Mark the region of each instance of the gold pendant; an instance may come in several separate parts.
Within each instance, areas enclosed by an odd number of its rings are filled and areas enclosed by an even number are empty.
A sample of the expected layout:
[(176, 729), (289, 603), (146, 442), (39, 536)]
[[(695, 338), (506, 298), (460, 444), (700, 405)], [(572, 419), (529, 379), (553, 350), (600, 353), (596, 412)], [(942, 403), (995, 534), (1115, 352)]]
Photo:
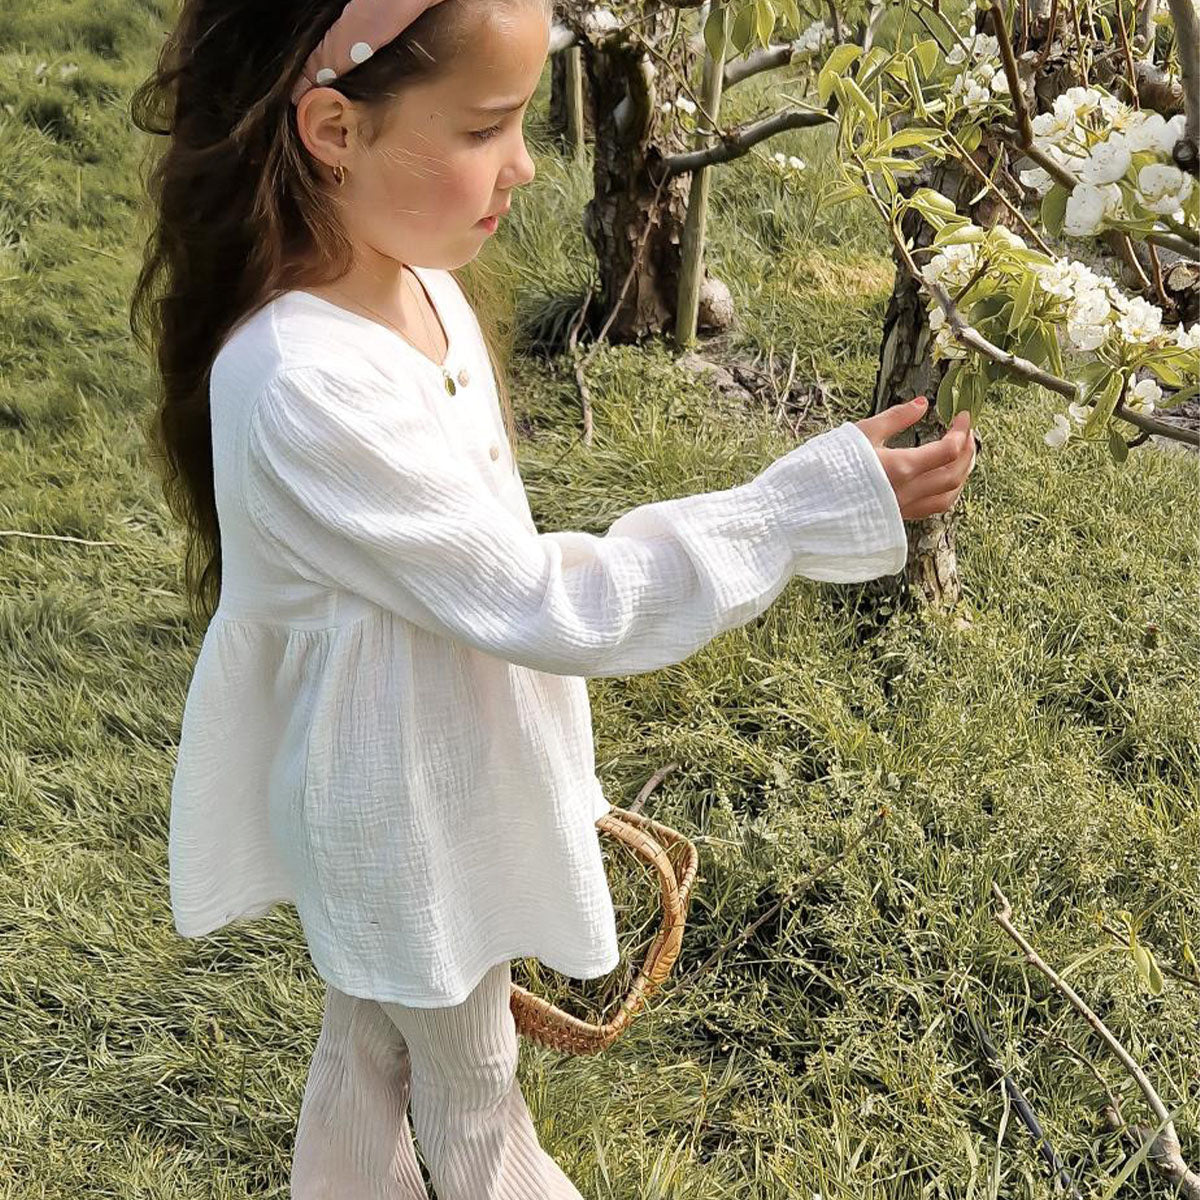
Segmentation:
[(453, 379), (447, 372), (444, 375), (446, 389), (449, 395), (453, 396), (456, 394), (457, 388)]

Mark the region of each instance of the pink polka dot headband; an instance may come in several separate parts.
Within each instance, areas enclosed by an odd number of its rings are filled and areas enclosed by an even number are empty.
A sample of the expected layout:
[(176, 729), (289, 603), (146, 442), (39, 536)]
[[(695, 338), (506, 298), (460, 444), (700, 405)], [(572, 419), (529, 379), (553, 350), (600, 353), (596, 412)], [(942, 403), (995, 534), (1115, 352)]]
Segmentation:
[(291, 95), (291, 102), (295, 105), (310, 88), (329, 84), (372, 56), (375, 51), (395, 38), (426, 10), (441, 0), (349, 0), (342, 12), (307, 59)]

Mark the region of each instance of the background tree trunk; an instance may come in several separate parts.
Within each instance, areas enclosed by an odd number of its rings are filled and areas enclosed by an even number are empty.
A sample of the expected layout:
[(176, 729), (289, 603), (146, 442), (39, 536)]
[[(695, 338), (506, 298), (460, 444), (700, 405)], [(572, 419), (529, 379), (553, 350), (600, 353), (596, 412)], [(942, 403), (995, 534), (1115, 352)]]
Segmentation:
[[(655, 167), (664, 155), (690, 148), (674, 131), (667, 133), (669, 117), (658, 110), (661, 102), (677, 95), (672, 83), (660, 95), (655, 84), (672, 73), (626, 41), (607, 41), (601, 46), (583, 43), (584, 76), (594, 105), (594, 190), (583, 215), (584, 230), (594, 249), (600, 272), (601, 298), (594, 310), (602, 321), (616, 305), (632, 270), (632, 277), (607, 335), (613, 342), (635, 342), (667, 331), (674, 325), (681, 261), (681, 249), (690, 177), (684, 173), (667, 181), (656, 203)], [(641, 35), (686, 79), (690, 54), (684, 36), (668, 47), (667, 35), (673, 25), (672, 13), (659, 11), (638, 24)]]
[[(551, 60), (551, 91), (548, 120), (551, 131), (558, 139), (564, 150), (569, 142), (567, 93), (567, 56), (571, 50), (565, 50), (554, 54)], [(583, 81), (583, 121), (585, 142), (594, 140), (594, 114), (589, 82), (585, 71)]]

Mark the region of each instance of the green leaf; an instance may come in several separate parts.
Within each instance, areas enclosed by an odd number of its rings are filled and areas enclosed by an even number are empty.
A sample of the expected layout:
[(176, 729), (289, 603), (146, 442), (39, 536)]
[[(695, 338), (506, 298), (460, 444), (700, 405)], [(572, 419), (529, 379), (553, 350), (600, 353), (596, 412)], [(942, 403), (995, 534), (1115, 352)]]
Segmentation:
[(910, 202), (923, 213), (940, 213), (949, 219), (959, 216), (952, 200), (936, 190), (926, 187), (915, 189)]
[(881, 46), (875, 45), (864, 55), (858, 71), (858, 79), (861, 87), (867, 88), (896, 56)]
[(774, 30), (776, 19), (775, 11), (769, 0), (756, 0), (755, 10), (756, 14), (756, 30), (759, 40), (764, 48), (770, 44), (770, 38)]
[(1154, 372), (1163, 383), (1170, 387), (1183, 387), (1187, 381), (1187, 377), (1179, 370), (1175, 364), (1168, 359), (1157, 357), (1148, 360), (1145, 365)]
[(1108, 447), (1111, 456), (1116, 463), (1121, 464), (1128, 459), (1128, 444), (1123, 437), (1114, 426), (1110, 425), (1108, 431)]
[(898, 131), (880, 145), (879, 150), (885, 152), (912, 146), (925, 145), (935, 141), (943, 135), (943, 131), (935, 128), (916, 126), (910, 126)]
[(948, 369), (939, 386), (936, 399), (936, 409), (939, 417), (944, 425), (949, 425), (953, 419), (956, 409), (956, 398), (963, 364), (957, 361)]
[(938, 246), (977, 243), (984, 241), (986, 233), (983, 229), (977, 226), (968, 228), (948, 226), (935, 235), (934, 244)]
[(1013, 300), (1013, 306), (1008, 323), (1008, 332), (1012, 333), (1023, 323), (1029, 312), (1033, 300), (1036, 278), (1032, 272), (1027, 272), (1022, 279)]
[(714, 62), (722, 63), (726, 54), (727, 32), (727, 24), (726, 20), (728, 9), (724, 3), (718, 3), (711, 11), (704, 27), (704, 38), (709, 54)]
[(1149, 958), (1149, 952), (1135, 940), (1131, 940), (1131, 954), (1136, 970), (1144, 982), (1149, 986), (1150, 979)]
[(941, 47), (935, 39), (930, 38), (917, 43), (912, 49), (912, 53), (920, 66), (923, 76), (927, 79), (933, 74), (942, 56)]
[(1088, 386), (1086, 395), (1090, 397), (1091, 393), (1099, 387), (1109, 376), (1113, 369), (1111, 365), (1101, 360), (1094, 360), (1080, 366), (1076, 373), (1078, 380)]
[(1153, 953), (1146, 949), (1146, 953), (1148, 958), (1149, 976), (1148, 981), (1151, 991), (1156, 995), (1161, 994), (1163, 989), (1163, 979), (1159, 968)]
[(873, 122), (877, 114), (876, 108), (855, 81), (848, 76), (845, 76), (840, 80), (845, 93), (868, 122)]
[(977, 149), (982, 139), (982, 133), (980, 125), (970, 125), (963, 130), (959, 136), (959, 141), (968, 152), (972, 152)]
[(1083, 431), (1085, 437), (1091, 436), (1099, 432), (1102, 427), (1106, 426), (1113, 412), (1124, 385), (1124, 378), (1119, 371), (1114, 371), (1107, 384), (1103, 386), (1094, 406), (1085, 423)]
[(1041, 205), (1041, 216), (1043, 225), (1052, 237), (1058, 237), (1061, 233), (1069, 193), (1063, 185), (1055, 183), (1043, 199)]
[(802, 32), (801, 28), (802, 18), (796, 0), (780, 0), (782, 11), (785, 18), (790, 28), (796, 31), (797, 33)]
[(730, 37), (740, 56), (746, 54), (754, 35), (755, 10), (752, 5), (747, 5), (739, 10), (735, 18)]
[(845, 182), (836, 185), (822, 195), (822, 202), (830, 206), (844, 202), (848, 200), (868, 195), (865, 186), (855, 182)]
[(852, 63), (862, 54), (861, 47), (846, 43), (837, 46), (831, 51), (822, 68), (821, 74), (828, 72), (834, 75), (842, 75), (848, 67)]
[(1064, 369), (1058, 333), (1056, 328), (1044, 322), (1040, 322), (1045, 333), (1051, 372), (1061, 378), (1064, 373)]
[[(1023, 357), (1039, 366), (1044, 366), (1049, 356), (1049, 350), (1047, 340), (1047, 332), (1040, 322), (1034, 324), (1024, 339), (1013, 351), (1019, 357)], [(1024, 385), (1028, 386), (1029, 381), (1024, 381)]]
[(917, 73), (917, 69), (912, 56), (906, 56), (904, 60), (907, 80), (910, 91), (910, 98), (917, 118), (923, 120), (927, 118), (927, 110), (924, 100), (922, 86)]

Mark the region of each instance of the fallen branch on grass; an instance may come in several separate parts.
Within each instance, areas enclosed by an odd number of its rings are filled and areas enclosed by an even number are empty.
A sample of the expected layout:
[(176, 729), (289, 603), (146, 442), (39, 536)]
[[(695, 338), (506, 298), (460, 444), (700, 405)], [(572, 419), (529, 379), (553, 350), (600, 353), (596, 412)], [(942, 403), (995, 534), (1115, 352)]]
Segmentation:
[(1021, 950), (1029, 962), (1036, 967), (1084, 1018), (1139, 1086), (1151, 1110), (1162, 1127), (1156, 1138), (1151, 1131), (1137, 1130), (1144, 1144), (1151, 1139), (1153, 1143), (1148, 1158), (1162, 1176), (1175, 1184), (1180, 1200), (1200, 1200), (1200, 1175), (1190, 1170), (1182, 1157), (1180, 1143), (1169, 1112), (1148, 1077), (1137, 1062), (1099, 1017), (1074, 990), (1051, 968), (1047, 965), (1012, 923), (1012, 906), (998, 885), (993, 882), (992, 891), (1001, 908), (994, 918), (996, 922)]

